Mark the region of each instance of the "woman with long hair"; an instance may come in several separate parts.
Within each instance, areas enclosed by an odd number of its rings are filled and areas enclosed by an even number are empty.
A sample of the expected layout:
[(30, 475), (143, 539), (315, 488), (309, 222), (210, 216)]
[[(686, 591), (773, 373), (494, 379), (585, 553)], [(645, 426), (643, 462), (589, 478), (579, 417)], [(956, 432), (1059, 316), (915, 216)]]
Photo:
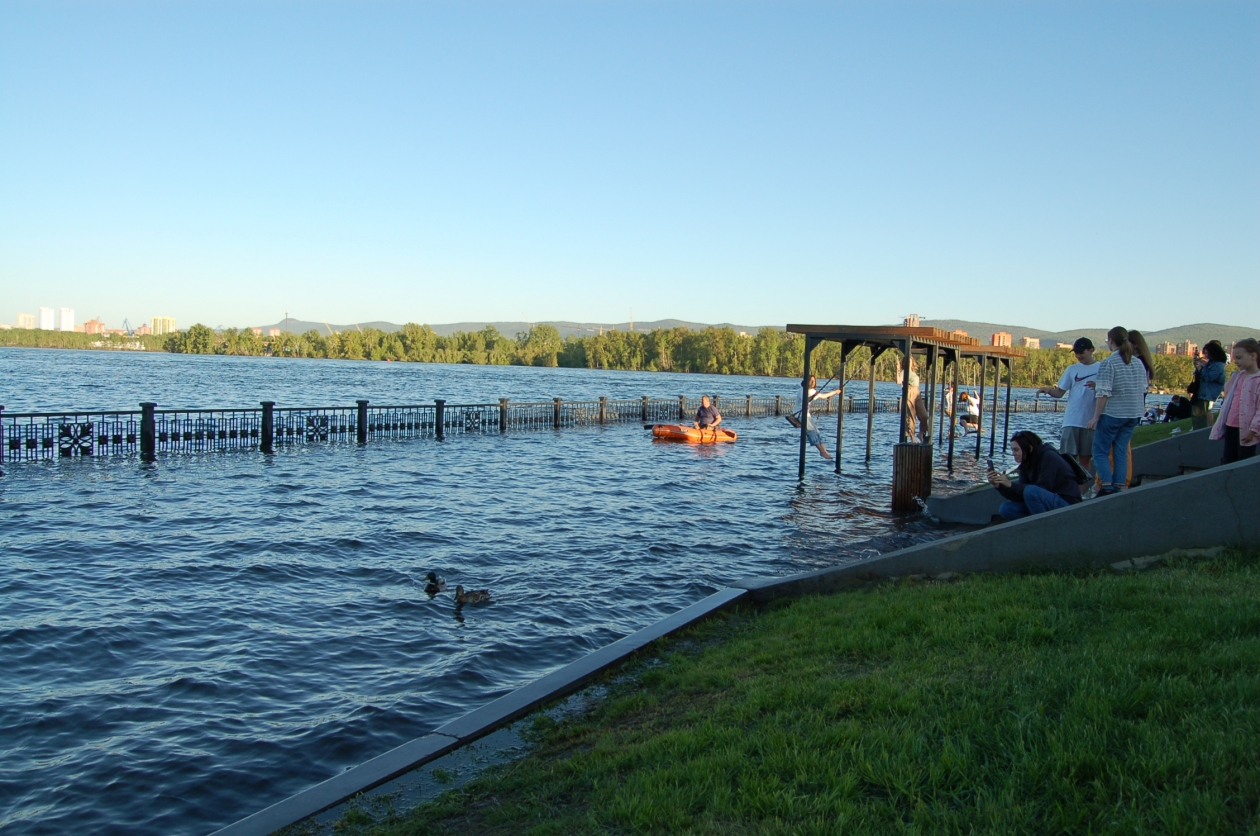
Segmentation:
[(1235, 342), (1232, 352), (1234, 361), (1238, 368), (1226, 384), (1224, 398), (1219, 416), (1211, 431), (1210, 439), (1226, 441), (1222, 463), (1227, 464), (1255, 456), (1260, 435), (1260, 345), (1254, 337)]
[(1117, 326), (1108, 331), (1107, 340), (1112, 353), (1101, 362), (1095, 387), (1095, 413), (1087, 428), (1094, 430), (1093, 459), (1101, 486), (1097, 496), (1113, 494), (1123, 489), (1128, 468), (1128, 445), (1145, 409), (1145, 395), (1149, 387), (1148, 366), (1136, 352), (1127, 329)]

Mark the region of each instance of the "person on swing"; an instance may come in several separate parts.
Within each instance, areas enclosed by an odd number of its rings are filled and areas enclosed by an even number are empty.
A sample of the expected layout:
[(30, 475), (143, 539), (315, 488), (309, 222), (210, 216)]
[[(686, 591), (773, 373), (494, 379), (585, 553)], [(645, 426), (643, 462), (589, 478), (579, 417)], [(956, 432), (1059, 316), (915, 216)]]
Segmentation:
[(807, 442), (816, 447), (823, 458), (830, 460), (833, 458), (826, 447), (810, 413), (810, 407), (814, 401), (826, 399), (840, 395), (840, 387), (825, 393), (817, 393), (817, 383), (815, 375), (810, 375), (807, 382), (806, 391), (806, 403), (802, 410), (802, 416), (805, 422)]

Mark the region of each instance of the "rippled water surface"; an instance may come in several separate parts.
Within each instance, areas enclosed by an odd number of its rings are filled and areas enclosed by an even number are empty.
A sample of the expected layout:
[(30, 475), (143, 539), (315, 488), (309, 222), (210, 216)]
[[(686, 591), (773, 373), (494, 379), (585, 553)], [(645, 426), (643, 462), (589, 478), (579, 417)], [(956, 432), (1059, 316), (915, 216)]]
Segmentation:
[[(738, 444), (702, 447), (653, 442), (639, 425), (432, 440), (302, 446), (268, 455), (239, 452), (163, 457), (150, 466), (129, 458), (8, 465), (0, 489), (0, 826), (5, 833), (204, 834), (374, 756), (672, 612), (741, 577), (795, 572), (849, 561), (867, 549), (884, 551), (945, 533), (920, 514), (897, 518), (887, 512), (895, 415), (877, 415), (874, 462), (864, 465), (864, 415), (846, 423), (845, 475), (838, 476), (811, 449), (806, 483), (795, 480), (795, 432), (781, 419), (730, 419)], [(439, 396), (457, 403), (551, 398), (797, 394), (793, 380), (689, 375), (0, 349), (6, 409), (130, 408), (143, 399), (174, 407), (246, 406), (268, 398), (285, 406), (426, 401)], [(421, 588), (430, 569), (456, 584), (492, 590), (493, 604), (455, 609), (449, 592), (430, 599)], [(955, 475), (938, 474), (937, 491), (954, 490), (979, 478), (972, 456), (960, 455)], [(1023, 415), (1011, 422), (1056, 437), (1059, 415)], [(835, 420), (819, 421), (833, 447)]]

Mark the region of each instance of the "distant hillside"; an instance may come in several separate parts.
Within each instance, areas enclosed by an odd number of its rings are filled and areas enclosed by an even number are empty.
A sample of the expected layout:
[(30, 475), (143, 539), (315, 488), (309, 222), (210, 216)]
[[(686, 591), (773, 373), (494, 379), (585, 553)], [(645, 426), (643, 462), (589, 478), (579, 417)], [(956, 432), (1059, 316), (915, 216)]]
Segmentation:
[[(490, 325), (506, 336), (513, 337), (518, 333), (527, 332), (531, 325), (546, 324), (556, 327), (562, 338), (572, 335), (588, 335), (610, 330), (629, 331), (631, 326), (629, 322), (609, 324), (601, 323), (581, 323), (566, 321), (548, 321), (539, 323), (517, 322), (462, 322), (430, 325), (434, 332), (443, 337), (458, 332), (473, 332), (481, 330)], [(381, 321), (365, 322), (346, 325), (304, 321), (291, 318), (273, 324), (261, 326), (265, 334), (270, 327), (299, 334), (314, 330), (326, 337), (332, 331), (337, 332), (371, 328), (386, 332), (401, 331), (402, 325)], [(634, 331), (646, 331), (684, 327), (695, 330), (706, 328), (710, 324), (669, 319), (634, 323)], [(715, 327), (730, 327), (735, 330), (755, 334), (761, 326), (736, 325), (728, 323), (720, 323)]]
[[(1055, 332), (1023, 326), (955, 320), (922, 320), (921, 325), (951, 330), (961, 329), (987, 343), (990, 334), (1002, 331), (1012, 334), (1017, 344), (1020, 337), (1027, 336), (1041, 339), (1043, 347), (1053, 347), (1055, 342), (1072, 342), (1080, 336), (1088, 337), (1098, 346), (1104, 345), (1108, 328), (1086, 328)], [(1260, 329), (1211, 323), (1201, 323), (1160, 330), (1142, 332), (1151, 347), (1163, 342), (1179, 343), (1188, 339), (1200, 345), (1212, 339), (1217, 339), (1227, 346), (1240, 338), (1260, 336)]]

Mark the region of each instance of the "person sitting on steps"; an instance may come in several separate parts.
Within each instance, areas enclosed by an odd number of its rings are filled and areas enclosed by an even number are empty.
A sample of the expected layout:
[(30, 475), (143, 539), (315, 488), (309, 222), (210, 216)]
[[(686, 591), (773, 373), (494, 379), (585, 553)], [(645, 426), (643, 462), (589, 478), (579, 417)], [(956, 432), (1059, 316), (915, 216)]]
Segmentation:
[(1071, 465), (1052, 447), (1031, 431), (1019, 431), (1012, 436), (1010, 447), (1013, 456), (1018, 465), (1018, 481), (1012, 483), (1008, 475), (992, 469), (988, 471), (988, 480), (1006, 500), (999, 508), (999, 514), (1008, 521), (1080, 503), (1082, 498), (1078, 475)]

